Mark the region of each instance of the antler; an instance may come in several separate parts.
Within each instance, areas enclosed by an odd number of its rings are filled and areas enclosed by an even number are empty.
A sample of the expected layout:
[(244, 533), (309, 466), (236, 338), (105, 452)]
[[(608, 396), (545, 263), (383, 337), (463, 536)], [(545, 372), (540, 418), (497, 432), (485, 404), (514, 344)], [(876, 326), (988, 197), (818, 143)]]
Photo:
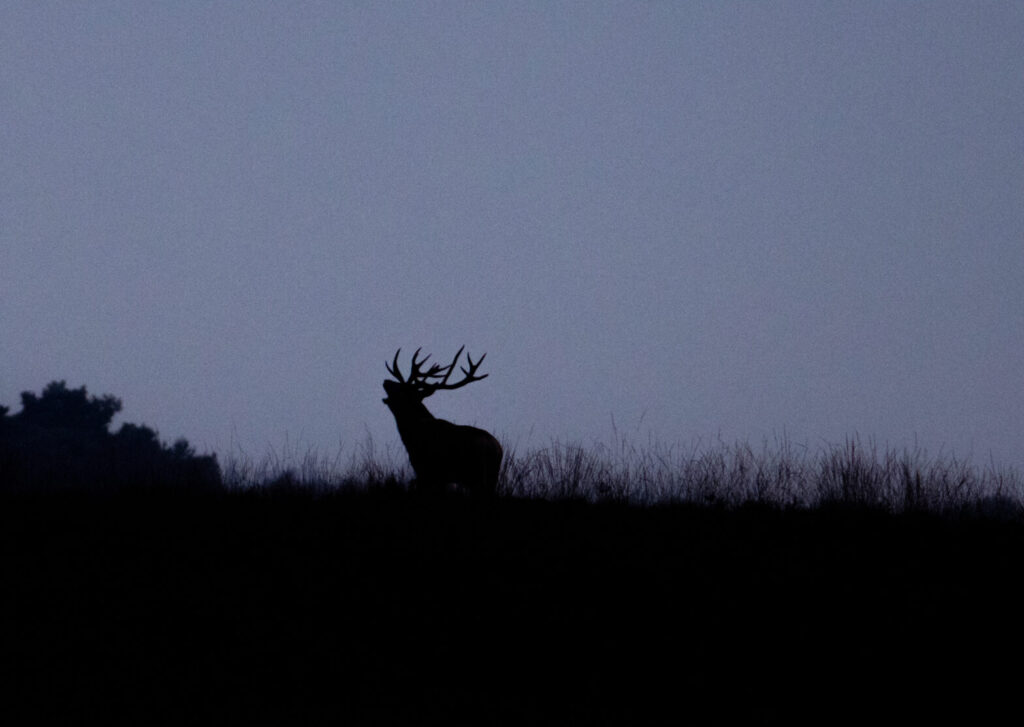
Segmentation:
[(465, 366), (459, 368), (465, 376), (463, 380), (453, 384), (448, 384), (447, 382), (465, 346), (461, 346), (451, 364), (443, 369), (447, 371), (439, 384), (431, 385), (433, 390), (450, 390), (459, 388), (469, 383), (487, 378), (488, 374), (480, 376), (475, 376), (475, 373), (486, 356), (486, 353), (482, 355), (477, 362), (473, 362), (470, 355), (467, 352), (468, 370)]
[(421, 347), (414, 352), (409, 376), (405, 378), (401, 375), (398, 364), (398, 359), (401, 348), (397, 351), (391, 365), (385, 363), (387, 371), (399, 382), (413, 386), (422, 393), (424, 398), (439, 390), (452, 390), (483, 379), (490, 375), (475, 376), (476, 372), (487, 354), (485, 352), (475, 363), (467, 352), (468, 367), (459, 367), (465, 376), (462, 380), (449, 385), (448, 381), (465, 347), (461, 346), (450, 364), (446, 366), (434, 363), (425, 372), (422, 368), (430, 358), (429, 354), (417, 362)]
[(430, 357), (430, 355), (425, 356), (422, 360), (417, 362), (417, 358), (421, 348), (418, 348), (413, 355), (411, 368), (408, 380), (401, 375), (398, 363), (398, 359), (401, 349), (399, 348), (395, 355), (393, 362), (389, 365), (385, 363), (386, 369), (398, 382), (413, 384), (424, 382), (428, 379), (438, 377), (444, 368), (437, 364), (432, 365), (426, 372), (421, 372), (421, 368), (427, 361)]

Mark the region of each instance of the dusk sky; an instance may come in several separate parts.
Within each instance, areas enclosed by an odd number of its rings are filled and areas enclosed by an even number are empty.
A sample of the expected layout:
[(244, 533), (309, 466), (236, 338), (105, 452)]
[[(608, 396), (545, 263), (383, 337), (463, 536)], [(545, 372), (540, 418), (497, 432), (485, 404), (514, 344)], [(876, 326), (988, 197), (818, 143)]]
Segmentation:
[(399, 446), (394, 422), (383, 402), (384, 363), (402, 346), (404, 367), (417, 346), (447, 361), (462, 344), (485, 359), (486, 380), (426, 401), (435, 415), (489, 429), (510, 447), (611, 440), (614, 430), (643, 444), (790, 440), (814, 449), (855, 435), (895, 449), (915, 445), (985, 465), (1024, 467), (1024, 4), (1012, 2), (561, 3), (557, 2), (5, 2), (0, 2), (0, 403), (18, 411), (19, 393), (58, 379), (124, 400), (121, 420), (147, 424), (168, 441), (184, 436), (201, 451), (315, 450), (328, 456), (372, 437), (379, 446)]

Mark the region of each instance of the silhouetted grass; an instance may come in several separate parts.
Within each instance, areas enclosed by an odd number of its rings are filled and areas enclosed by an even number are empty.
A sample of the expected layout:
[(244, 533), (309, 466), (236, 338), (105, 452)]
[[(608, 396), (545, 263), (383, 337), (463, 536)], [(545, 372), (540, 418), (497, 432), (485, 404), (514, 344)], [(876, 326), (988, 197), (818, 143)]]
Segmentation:
[[(1024, 481), (1016, 470), (991, 466), (978, 467), (951, 457), (930, 457), (923, 449), (879, 450), (874, 443), (852, 438), (840, 445), (823, 445), (817, 452), (784, 441), (755, 448), (744, 442), (685, 447), (654, 444), (642, 448), (622, 437), (612, 445), (597, 443), (589, 446), (553, 441), (547, 446), (523, 452), (509, 446), (503, 460), (498, 489), (501, 498), (624, 504), (643, 507), (672, 504), (735, 508), (748, 505), (808, 509), (843, 506), (876, 509), (891, 513), (976, 514), (995, 517), (1021, 516)], [(408, 489), (412, 474), (400, 447), (380, 451), (369, 438), (346, 454), (341, 448), (333, 457), (323, 457), (316, 450), (271, 452), (255, 462), (240, 451), (226, 460), (224, 480), (230, 490), (291, 487), (318, 492), (385, 487), (396, 490)]]
[(303, 449), (286, 444), (280, 450), (272, 449), (255, 459), (239, 447), (225, 458), (223, 481), (228, 491), (294, 490), (320, 494), (342, 491), (356, 491), (380, 489), (399, 490), (407, 489), (411, 471), (404, 459), (405, 453), (390, 447), (380, 450), (369, 435), (364, 440), (347, 452), (342, 446), (331, 456), (322, 455), (316, 448)]
[(746, 443), (687, 449), (655, 445), (641, 450), (623, 439), (614, 449), (601, 444), (591, 448), (558, 442), (521, 456), (511, 452), (503, 469), (501, 491), (512, 496), (623, 502), (639, 505), (686, 503), (732, 507), (753, 504), (790, 508), (849, 506), (875, 508), (891, 512), (958, 512), (972, 510), (993, 515), (1020, 515), (1024, 483), (1016, 470), (992, 466), (979, 468), (951, 457), (930, 458), (924, 450), (880, 451), (872, 442), (866, 446), (854, 437), (841, 445), (823, 446), (817, 453), (783, 442), (755, 449)]

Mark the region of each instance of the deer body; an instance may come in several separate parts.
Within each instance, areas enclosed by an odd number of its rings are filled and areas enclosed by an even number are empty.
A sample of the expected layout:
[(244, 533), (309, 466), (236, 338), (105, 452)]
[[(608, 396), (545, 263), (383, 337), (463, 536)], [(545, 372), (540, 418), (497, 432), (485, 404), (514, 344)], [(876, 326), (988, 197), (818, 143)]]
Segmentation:
[(491, 434), (475, 427), (460, 425), (434, 417), (423, 403), (423, 399), (437, 390), (457, 388), (486, 376), (473, 376), (483, 357), (474, 364), (470, 359), (469, 369), (461, 369), (466, 375), (463, 381), (453, 384), (446, 383), (463, 349), (460, 349), (451, 365), (443, 367), (436, 364), (425, 372), (419, 371), (426, 359), (417, 363), (414, 353), (412, 372), (406, 379), (399, 373), (396, 353), (394, 364), (387, 370), (398, 380), (382, 382), (388, 397), (383, 400), (394, 415), (399, 433), (417, 478), (417, 486), (425, 491), (438, 492), (453, 484), (477, 495), (492, 496), (495, 492), (503, 453), (501, 445)]

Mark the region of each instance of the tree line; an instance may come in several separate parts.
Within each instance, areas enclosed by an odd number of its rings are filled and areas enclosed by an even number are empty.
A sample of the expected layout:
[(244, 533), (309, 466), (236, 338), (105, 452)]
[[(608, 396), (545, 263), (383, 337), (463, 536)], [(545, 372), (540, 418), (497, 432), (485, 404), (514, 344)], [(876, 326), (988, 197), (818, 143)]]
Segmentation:
[(110, 431), (111, 420), (122, 408), (122, 402), (112, 395), (90, 396), (85, 387), (69, 388), (63, 380), (50, 382), (39, 395), (29, 391), (21, 393), (21, 411), (11, 415), (9, 407), (0, 406), (0, 491), (23, 492), (75, 490), (110, 491), (129, 489), (166, 488), (209, 491), (221, 487), (221, 472), (215, 455), (198, 455), (185, 438), (180, 438), (169, 445), (162, 442), (154, 428), (125, 422), (114, 432)]

